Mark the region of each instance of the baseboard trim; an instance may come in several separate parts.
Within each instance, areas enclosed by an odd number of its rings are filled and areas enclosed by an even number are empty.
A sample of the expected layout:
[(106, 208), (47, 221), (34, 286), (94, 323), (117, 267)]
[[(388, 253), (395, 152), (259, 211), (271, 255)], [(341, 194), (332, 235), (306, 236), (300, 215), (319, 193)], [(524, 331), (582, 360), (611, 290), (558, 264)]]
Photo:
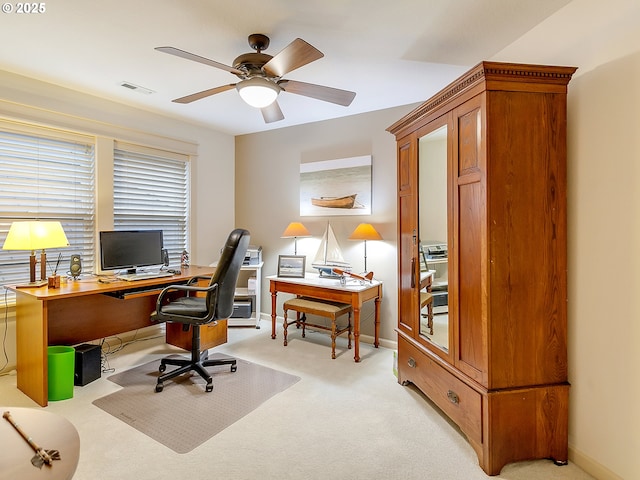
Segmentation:
[(569, 460), (578, 466), (587, 473), (600, 480), (625, 480), (589, 456), (570, 445), (568, 454)]

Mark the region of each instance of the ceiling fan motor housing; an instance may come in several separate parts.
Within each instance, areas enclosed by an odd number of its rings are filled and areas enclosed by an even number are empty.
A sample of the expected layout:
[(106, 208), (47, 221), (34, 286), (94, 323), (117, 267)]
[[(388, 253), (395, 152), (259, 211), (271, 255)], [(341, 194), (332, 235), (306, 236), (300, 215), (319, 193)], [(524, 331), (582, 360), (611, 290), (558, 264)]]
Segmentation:
[(234, 60), (233, 65), (234, 68), (247, 72), (246, 76), (241, 78), (251, 77), (256, 75), (265, 76), (267, 75), (262, 71), (262, 67), (270, 60), (272, 59), (272, 56), (264, 53), (246, 53), (239, 56)]

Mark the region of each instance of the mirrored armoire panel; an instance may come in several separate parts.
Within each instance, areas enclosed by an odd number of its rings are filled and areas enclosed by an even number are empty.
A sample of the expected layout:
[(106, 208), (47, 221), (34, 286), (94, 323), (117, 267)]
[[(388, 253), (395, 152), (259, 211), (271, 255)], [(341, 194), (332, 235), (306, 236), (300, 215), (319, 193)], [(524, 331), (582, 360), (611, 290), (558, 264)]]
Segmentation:
[(420, 336), (445, 351), (449, 350), (450, 334), (448, 299), (448, 213), (447, 202), (448, 126), (445, 124), (419, 137), (418, 143), (418, 220), (419, 238), (418, 249), (420, 260), (420, 285), (419, 328)]

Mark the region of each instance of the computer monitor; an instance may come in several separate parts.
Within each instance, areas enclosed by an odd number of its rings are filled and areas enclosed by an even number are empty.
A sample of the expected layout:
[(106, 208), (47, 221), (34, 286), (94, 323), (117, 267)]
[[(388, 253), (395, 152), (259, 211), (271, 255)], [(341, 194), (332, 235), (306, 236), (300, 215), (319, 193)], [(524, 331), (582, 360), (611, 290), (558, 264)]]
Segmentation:
[(163, 264), (163, 230), (125, 230), (121, 231), (103, 231), (99, 232), (101, 270), (127, 270), (127, 273), (136, 273), (136, 268), (141, 267), (159, 265)]

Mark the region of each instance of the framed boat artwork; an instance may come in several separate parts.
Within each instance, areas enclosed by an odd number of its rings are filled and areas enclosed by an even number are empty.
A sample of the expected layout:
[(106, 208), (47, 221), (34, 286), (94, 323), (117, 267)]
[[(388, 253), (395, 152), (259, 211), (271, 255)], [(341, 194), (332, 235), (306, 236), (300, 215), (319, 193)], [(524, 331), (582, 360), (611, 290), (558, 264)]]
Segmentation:
[(300, 216), (371, 215), (372, 179), (372, 164), (371, 155), (313, 162), (300, 163)]

